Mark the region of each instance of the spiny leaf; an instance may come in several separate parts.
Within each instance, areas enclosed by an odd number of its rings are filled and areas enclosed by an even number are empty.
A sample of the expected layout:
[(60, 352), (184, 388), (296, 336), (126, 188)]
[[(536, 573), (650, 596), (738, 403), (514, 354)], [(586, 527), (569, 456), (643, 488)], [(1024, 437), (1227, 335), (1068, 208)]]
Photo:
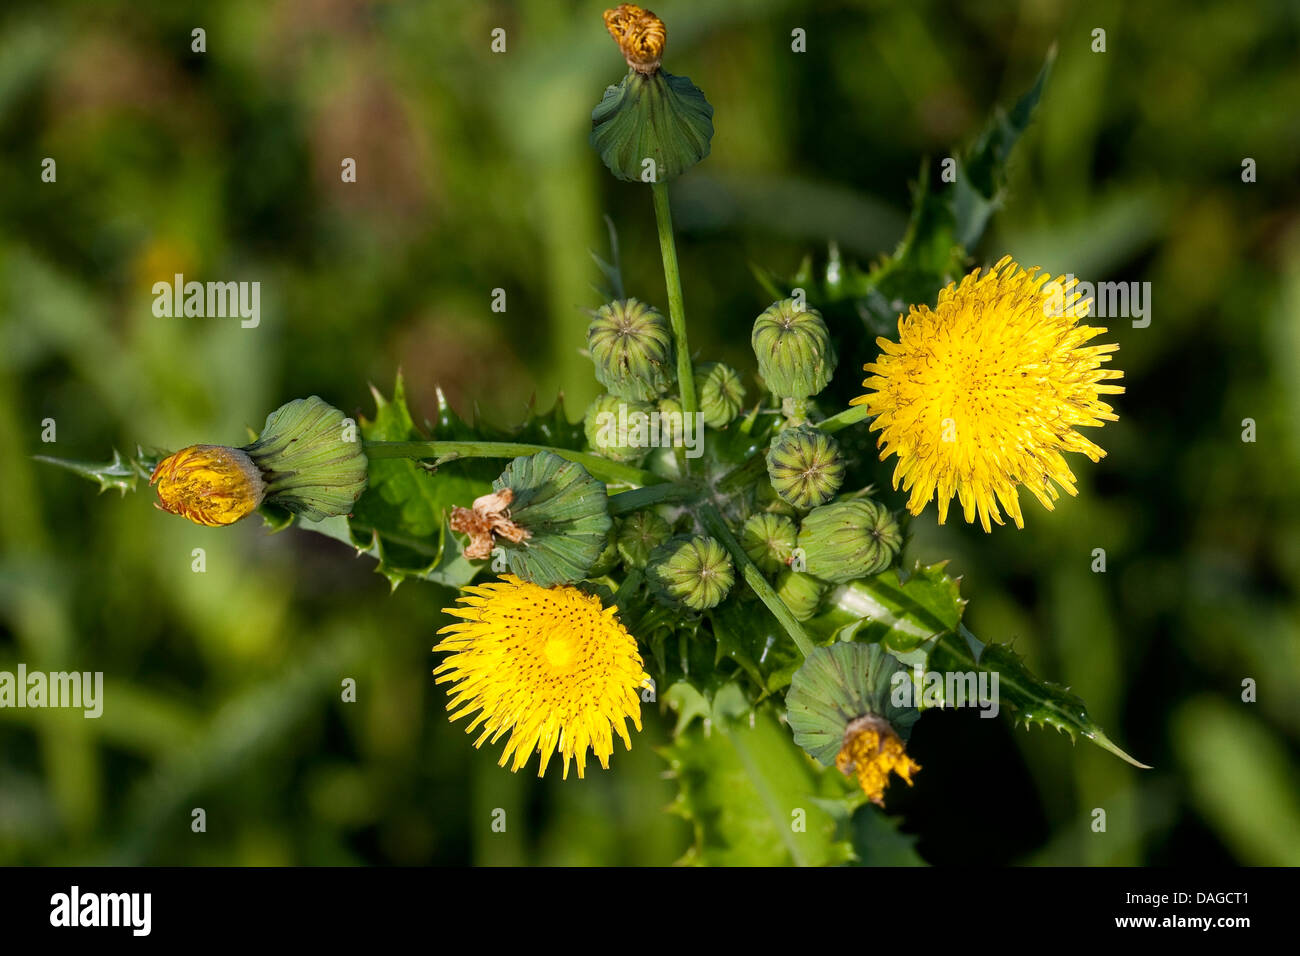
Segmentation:
[[(681, 790), (669, 809), (692, 823), (695, 843), (680, 862), (699, 865), (839, 865), (853, 860), (853, 849), (847, 837), (849, 815), (862, 802), (851, 793), (840, 773), (822, 771), (794, 745), (770, 708), (751, 709), (743, 693), (733, 683), (719, 691), (707, 721), (695, 720), (678, 734), (676, 741), (662, 751)], [(683, 708), (698, 714), (703, 709), (697, 699), (694, 707), (682, 700)]]
[(881, 643), (892, 652), (907, 652), (942, 632), (957, 629), (967, 602), (960, 594), (960, 580), (946, 574), (946, 561), (926, 566), (916, 564), (910, 574), (891, 569), (873, 577), (850, 582), (832, 589), (825, 602), (826, 611), (804, 625), (814, 637)]
[(938, 671), (976, 671), (998, 676), (997, 694), (1000, 706), (1009, 710), (1018, 723), (1054, 728), (1074, 740), (1080, 734), (1104, 749), (1140, 769), (1150, 769), (1114, 744), (1091, 718), (1083, 701), (1060, 685), (1040, 679), (1030, 672), (1019, 655), (1006, 644), (983, 644), (963, 625), (957, 631), (941, 634), (926, 646), (927, 668)]
[(906, 577), (892, 571), (837, 587), (827, 597), (828, 610), (805, 626), (820, 641), (839, 639), (879, 643), (905, 664), (940, 672), (961, 671), (986, 672), (999, 678), (999, 703), (1020, 722), (1053, 727), (1074, 738), (1080, 735), (1135, 766), (1145, 767), (1114, 744), (1091, 718), (1083, 701), (1060, 686), (1036, 677), (1006, 644), (983, 645), (961, 622), (966, 600), (959, 594), (959, 579), (948, 577), (943, 564), (917, 567)]
[(135, 491), (141, 478), (147, 483), (154, 469), (165, 453), (156, 450), (148, 452), (137, 445), (136, 454), (124, 457), (114, 448), (112, 458), (106, 463), (96, 463), (64, 459), (47, 456), (33, 456), (34, 460), (51, 464), (70, 471), (84, 478), (97, 482), (101, 493), (110, 489), (116, 489), (124, 496), (127, 491)]
[(1017, 102), (1008, 115), (998, 108), (975, 143), (958, 162), (958, 172), (951, 201), (953, 211), (956, 241), (967, 250), (971, 249), (982, 234), (992, 213), (1000, 206), (1004, 195), (1007, 178), (1006, 168), (1013, 149), (1029, 125), (1040, 101), (1056, 57), (1056, 49), (1054, 45), (1049, 51), (1033, 85)]
[[(453, 506), (469, 507), (476, 498), (491, 491), (505, 464), (496, 460), (466, 458), (429, 465), (410, 459), (371, 459), (369, 486), (347, 521), (346, 534), (333, 524), (301, 522), (301, 526), (342, 540), (378, 561), (377, 570), (395, 587), (408, 577), (459, 587), (470, 582), (487, 564), (465, 560), (459, 543), (446, 524)], [(403, 376), (399, 372), (391, 400), (372, 387), (376, 408), (375, 418), (359, 423), (365, 440), (390, 441), (456, 440), (461, 441), (518, 441), (568, 448), (581, 447), (582, 427), (569, 422), (560, 398), (549, 411), (540, 414), (530, 402), (525, 421), (512, 429), (499, 428), (476, 419), (472, 425), (456, 414), (441, 389), (436, 389), (435, 417), (422, 428), (416, 425), (408, 407)]]

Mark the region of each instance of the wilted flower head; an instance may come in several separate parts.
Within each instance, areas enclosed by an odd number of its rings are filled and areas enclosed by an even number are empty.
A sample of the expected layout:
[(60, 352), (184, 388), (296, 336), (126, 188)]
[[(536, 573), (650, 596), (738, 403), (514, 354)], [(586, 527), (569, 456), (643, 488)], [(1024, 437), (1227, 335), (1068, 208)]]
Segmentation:
[(604, 21), (609, 32), (618, 45), (630, 68), (642, 74), (652, 74), (659, 68), (666, 42), (666, 29), (663, 21), (652, 12), (634, 4), (625, 3), (604, 12)]
[(517, 772), (535, 751), (540, 751), (539, 778), (557, 749), (563, 758), (565, 778), (572, 760), (576, 760), (578, 776), (583, 777), (588, 749), (607, 770), (615, 732), (630, 750), (627, 719), (641, 730), (638, 688), (648, 679), (634, 639), (617, 619), (615, 608), (603, 608), (599, 599), (570, 586), (543, 588), (507, 574), (500, 581), (465, 588), (457, 605), (444, 612), (462, 619), (438, 631), (445, 636), (433, 650), (451, 652), (434, 673), (438, 683), (456, 683), (447, 707), (452, 721), (478, 711), (465, 730), (483, 728), (473, 746), (510, 734), (498, 764)]
[(853, 400), (875, 415), (870, 429), (880, 431), (881, 459), (898, 456), (892, 484), (910, 491), (908, 510), (918, 515), (937, 494), (940, 524), (945, 522), (951, 498), (958, 497), (967, 523), (978, 517), (985, 531), (1002, 522), (999, 504), (1019, 528), (1024, 526), (1017, 490), (1023, 484), (1049, 511), (1059, 494), (1057, 486), (1075, 495), (1075, 478), (1061, 453), (1080, 452), (1097, 462), (1106, 452), (1076, 431), (1077, 426), (1098, 426), (1118, 418), (1100, 396), (1123, 393), (1123, 387), (1108, 383), (1123, 373), (1104, 366), (1118, 345), (1084, 345), (1106, 329), (1076, 324), (1088, 306), (1074, 292), (1065, 310), (1052, 305), (1076, 285), (1073, 279), (1043, 290), (1050, 277), (1023, 270), (1006, 256), (988, 273), (978, 269), (941, 291), (936, 308), (914, 306), (899, 322), (899, 342), (878, 338), (882, 353), (864, 369), (872, 374), (863, 384), (870, 392)]
[(198, 524), (214, 527), (232, 524), (256, 510), (265, 498), (266, 487), (261, 474), (251, 458), (243, 450), (219, 445), (194, 445), (183, 449), (163, 459), (155, 468), (149, 482), (156, 488), (158, 499), (155, 505), (163, 510), (186, 518)]
[(873, 803), (883, 806), (883, 794), (888, 785), (891, 772), (896, 774), (911, 786), (911, 776), (922, 768), (906, 754), (904, 743), (887, 720), (874, 714), (867, 714), (851, 722), (846, 729), (843, 744), (835, 759), (836, 768), (846, 775), (856, 776), (861, 789)]

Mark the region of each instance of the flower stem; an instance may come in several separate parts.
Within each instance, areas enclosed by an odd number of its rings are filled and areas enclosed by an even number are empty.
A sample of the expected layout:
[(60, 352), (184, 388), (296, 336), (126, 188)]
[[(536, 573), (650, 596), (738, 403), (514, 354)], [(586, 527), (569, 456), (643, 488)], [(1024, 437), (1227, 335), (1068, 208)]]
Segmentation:
[(832, 434), (848, 426), (865, 420), (871, 416), (867, 409), (866, 405), (855, 405), (821, 422), (817, 423), (816, 427), (828, 434)]
[(533, 444), (505, 442), (471, 441), (414, 441), (398, 442), (368, 441), (364, 443), (365, 454), (372, 459), (436, 459), (443, 462), (461, 458), (510, 458), (548, 452), (582, 465), (592, 476), (604, 481), (644, 486), (664, 483), (666, 479), (653, 473), (587, 453)]
[(699, 489), (691, 484), (672, 482), (665, 482), (614, 494), (608, 498), (608, 512), (612, 515), (619, 515), (661, 503), (685, 501), (699, 495)]
[(784, 628), (805, 659), (811, 655), (815, 646), (809, 636), (736, 539), (720, 513), (713, 505), (705, 505), (700, 514), (701, 519), (705, 526), (728, 550), (746, 582)]
[(683, 411), (690, 416), (698, 411), (691, 357), (686, 327), (682, 290), (666, 183), (656, 181), (651, 185), (668, 298), (670, 322), (675, 339), (678, 381)]

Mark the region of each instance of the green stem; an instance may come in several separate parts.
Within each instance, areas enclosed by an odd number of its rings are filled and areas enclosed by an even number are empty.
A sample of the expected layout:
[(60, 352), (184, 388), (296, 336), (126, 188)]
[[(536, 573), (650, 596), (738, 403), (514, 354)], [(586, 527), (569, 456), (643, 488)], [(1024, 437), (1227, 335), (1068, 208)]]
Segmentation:
[(818, 428), (829, 435), (839, 431), (848, 426), (865, 420), (871, 417), (866, 405), (851, 406), (845, 410), (817, 424)]
[(698, 411), (691, 357), (687, 334), (682, 291), (668, 195), (666, 184), (657, 181), (652, 184), (652, 191), (668, 298), (670, 321), (675, 340), (678, 380), (683, 411), (690, 415)]
[(805, 659), (811, 655), (815, 646), (801, 625), (741, 546), (732, 533), (722, 516), (713, 505), (705, 505), (700, 514), (700, 518), (709, 532), (717, 538), (730, 553), (746, 582), (784, 628)]
[(610, 515), (625, 514), (643, 508), (662, 503), (690, 500), (699, 494), (699, 489), (691, 484), (667, 482), (617, 493), (608, 498), (608, 511)]
[(663, 483), (667, 480), (651, 472), (615, 462), (587, 453), (533, 444), (505, 442), (469, 441), (418, 441), (396, 442), (368, 441), (364, 443), (366, 455), (372, 459), (395, 459), (399, 458), (453, 460), (459, 458), (511, 458), (547, 452), (583, 465), (591, 475), (601, 480), (643, 486)]

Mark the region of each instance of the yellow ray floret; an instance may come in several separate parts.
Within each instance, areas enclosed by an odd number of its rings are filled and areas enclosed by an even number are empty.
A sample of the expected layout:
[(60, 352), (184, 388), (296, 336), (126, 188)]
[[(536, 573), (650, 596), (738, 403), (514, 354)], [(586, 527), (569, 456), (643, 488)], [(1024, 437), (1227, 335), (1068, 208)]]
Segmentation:
[(438, 631), (445, 636), (433, 650), (451, 653), (434, 672), (438, 683), (455, 682), (447, 708), (453, 721), (478, 711), (465, 730), (483, 728), (474, 745), (510, 734), (499, 762), (502, 767), (513, 757), (512, 772), (520, 770), (535, 750), (540, 751), (539, 778), (557, 749), (563, 758), (565, 778), (572, 758), (582, 778), (589, 748), (607, 770), (615, 732), (630, 750), (626, 719), (641, 729), (638, 688), (648, 681), (635, 640), (618, 621), (615, 608), (604, 608), (599, 599), (570, 586), (543, 588), (507, 574), (500, 581), (464, 588), (458, 605), (444, 612), (462, 619)]
[(1097, 462), (1106, 452), (1075, 430), (1081, 426), (1098, 426), (1118, 418), (1101, 396), (1123, 393), (1123, 387), (1109, 383), (1123, 373), (1106, 367), (1117, 344), (1085, 345), (1107, 329), (1078, 324), (1092, 302), (1079, 300), (1075, 279), (1053, 281), (1035, 267), (1025, 272), (1007, 256), (987, 272), (978, 269), (941, 291), (935, 308), (913, 306), (899, 321), (899, 342), (878, 338), (881, 355), (866, 367), (868, 393), (853, 400), (875, 416), (870, 428), (879, 432), (880, 460), (897, 455), (892, 485), (910, 492), (907, 509), (916, 516), (937, 496), (939, 524), (945, 522), (952, 497), (959, 498), (966, 522), (973, 523), (977, 514), (985, 531), (1002, 522), (1000, 504), (1019, 529), (1024, 527), (1017, 486), (1023, 485), (1050, 511), (1061, 489), (1076, 495), (1075, 478), (1062, 453), (1079, 452)]

